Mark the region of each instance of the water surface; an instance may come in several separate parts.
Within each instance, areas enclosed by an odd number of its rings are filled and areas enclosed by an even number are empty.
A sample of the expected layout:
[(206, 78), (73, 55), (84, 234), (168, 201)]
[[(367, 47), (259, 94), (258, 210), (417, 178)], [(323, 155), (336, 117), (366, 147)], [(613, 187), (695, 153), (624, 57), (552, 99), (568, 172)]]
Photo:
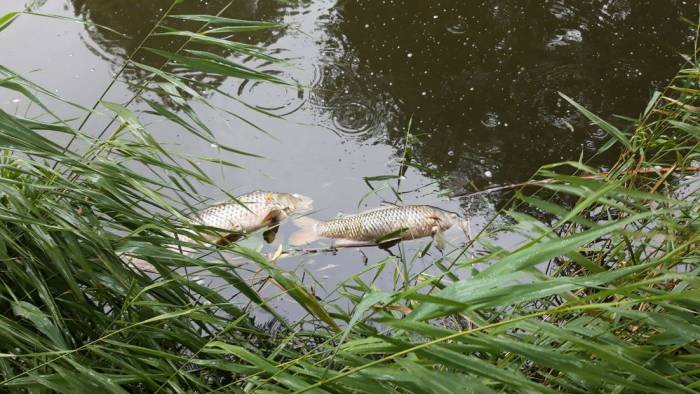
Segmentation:
[[(693, 2), (612, 0), (598, 1), (421, 1), (325, 0), (289, 2), (267, 0), (227, 1), (184, 1), (173, 10), (173, 14), (218, 14), (232, 18), (280, 21), (289, 27), (237, 37), (289, 60), (289, 65), (270, 64), (243, 58), (237, 60), (295, 83), (290, 87), (211, 76), (190, 75), (212, 87), (204, 93), (211, 103), (246, 118), (269, 133), (273, 138), (230, 115), (196, 106), (221, 143), (260, 155), (262, 159), (232, 156), (144, 112), (142, 116), (150, 131), (170, 146), (193, 154), (216, 155), (246, 167), (241, 170), (204, 166), (222, 189), (236, 194), (262, 188), (303, 193), (315, 198), (319, 219), (396, 199), (385, 187), (398, 185), (395, 180), (373, 182), (378, 194), (371, 194), (364, 177), (398, 173), (410, 122), (413, 164), (400, 186), (405, 201), (426, 203), (461, 212), (470, 218), (475, 232), (487, 221), (504, 195), (447, 200), (447, 194), (526, 180), (542, 164), (591, 156), (607, 137), (564, 103), (557, 93), (561, 91), (607, 119), (613, 114), (636, 117), (654, 90), (663, 86), (684, 62), (694, 37), (681, 18), (697, 20), (697, 7)], [(63, 96), (88, 106), (95, 102), (118, 70), (171, 4), (169, 0), (135, 1), (76, 0), (52, 2), (7, 0), (0, 3), (0, 13), (28, 8), (38, 12), (68, 16), (111, 27), (128, 35), (127, 39), (88, 25), (25, 15), (0, 34), (3, 64)], [(326, 254), (286, 260), (280, 265), (316, 276), (319, 295), (332, 288), (336, 281), (363, 268), (364, 261), (378, 261), (388, 255), (378, 250), (347, 250), (335, 255)], [(147, 75), (128, 67), (105, 98), (122, 103), (132, 98)], [(24, 112), (27, 104), (11, 92), (0, 91), (0, 109)], [(173, 50), (180, 43), (164, 36), (147, 39), (146, 46)], [(105, 115), (92, 118), (85, 129), (97, 136), (110, 119)], [(214, 88), (283, 118), (269, 117), (238, 104)], [(163, 59), (140, 50), (134, 60), (158, 67)], [(390, 269), (377, 286), (390, 287), (398, 272)], [(283, 242), (294, 227), (286, 223), (277, 242)], [(201, 192), (217, 200), (223, 192), (214, 188)], [(138, 98), (130, 107), (134, 112), (148, 109)], [(594, 161), (603, 167), (614, 156), (613, 152)], [(78, 114), (67, 106), (60, 113), (69, 119)], [(427, 240), (410, 243), (405, 253), (426, 244)], [(416, 260), (414, 271), (426, 266), (430, 258)], [(263, 242), (256, 237), (247, 243), (255, 247)], [(172, 19), (170, 26), (183, 26)]]

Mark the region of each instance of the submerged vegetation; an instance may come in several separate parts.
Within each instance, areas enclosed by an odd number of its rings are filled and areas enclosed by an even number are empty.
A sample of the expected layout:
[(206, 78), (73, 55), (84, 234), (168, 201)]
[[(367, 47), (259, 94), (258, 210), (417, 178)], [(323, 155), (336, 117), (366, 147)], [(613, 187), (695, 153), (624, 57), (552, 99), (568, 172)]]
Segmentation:
[[(0, 87), (17, 91), (43, 110), (43, 117), (30, 119), (0, 111), (0, 145), (5, 150), (0, 164), (0, 384), (5, 391), (207, 392), (211, 391), (268, 392), (573, 392), (694, 392), (700, 390), (700, 291), (697, 273), (700, 256), (700, 194), (696, 174), (700, 150), (700, 67), (696, 49), (692, 67), (680, 71), (665, 91), (654, 93), (640, 117), (621, 130), (566, 99), (612, 138), (603, 150), (617, 144), (623, 151), (617, 163), (604, 174), (580, 161), (545, 165), (500, 213), (505, 220), (487, 227), (457, 250), (433, 261), (441, 275), (401, 273), (404, 280), (393, 289), (377, 289), (371, 279), (386, 270), (401, 270), (411, 257), (371, 262), (339, 285), (342, 301), (319, 300), (296, 274), (278, 269), (275, 259), (236, 243), (223, 247), (186, 244), (200, 252), (193, 257), (172, 251), (173, 234), (186, 232), (188, 202), (203, 200), (197, 193), (197, 185), (213, 183), (196, 162), (209, 160), (224, 166), (236, 166), (216, 158), (191, 157), (168, 149), (151, 136), (142, 120), (124, 104), (102, 101), (89, 108), (76, 104), (89, 118), (95, 110), (113, 112), (118, 126), (87, 132), (54, 114), (49, 103), (62, 99), (5, 68), (0, 69)], [(153, 33), (185, 38), (179, 51), (152, 51), (166, 61), (161, 69), (129, 61), (125, 67), (136, 67), (152, 76), (136, 92), (152, 92), (177, 104), (177, 112), (149, 99), (152, 113), (213, 144), (213, 134), (189, 103), (209, 104), (199, 93), (202, 83), (193, 73), (285, 83), (206, 50), (207, 46), (279, 62), (256, 47), (235, 42), (230, 34), (276, 27), (270, 24), (195, 15), (176, 17), (213, 28), (188, 31), (158, 27)], [(243, 259), (254, 265), (279, 292), (267, 297), (234, 267)], [(279, 295), (287, 295), (308, 312), (307, 317), (291, 322), (270, 306)], [(240, 293), (230, 300), (196, 279), (206, 271), (219, 277)], [(490, 241), (490, 234), (505, 231), (521, 234), (524, 242), (510, 251)], [(147, 260), (161, 272), (156, 276), (130, 270), (122, 260), (123, 254)], [(53, 143), (56, 134), (80, 143), (65, 145)], [(0, 32), (15, 16), (0, 17)], [(234, 154), (247, 154), (230, 147), (220, 147)], [(189, 49), (192, 43), (205, 45), (204, 49)]]

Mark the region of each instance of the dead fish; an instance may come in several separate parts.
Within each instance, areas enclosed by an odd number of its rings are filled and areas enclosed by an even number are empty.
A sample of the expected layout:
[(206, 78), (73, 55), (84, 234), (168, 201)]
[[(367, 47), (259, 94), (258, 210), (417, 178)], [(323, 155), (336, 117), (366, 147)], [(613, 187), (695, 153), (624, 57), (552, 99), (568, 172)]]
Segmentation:
[[(204, 234), (205, 239), (211, 242), (229, 241), (238, 236), (256, 231), (266, 227), (276, 225), (293, 213), (304, 213), (313, 209), (313, 200), (308, 197), (294, 193), (281, 193), (265, 191), (255, 191), (237, 197), (235, 200), (223, 202), (210, 206), (194, 214), (190, 218), (191, 224), (215, 228), (219, 230), (214, 234)], [(274, 238), (274, 234), (265, 233), (265, 240), (271, 242)]]
[(405, 206), (386, 206), (339, 218), (325, 221), (320, 221), (307, 217), (301, 217), (294, 221), (301, 228), (290, 237), (289, 244), (294, 245), (303, 245), (324, 238), (335, 239), (335, 246), (346, 246), (368, 244), (383, 244), (431, 236), (438, 242), (438, 247), (442, 242), (441, 234), (454, 225), (463, 226), (464, 220), (458, 214), (427, 205), (407, 205)]
[[(192, 225), (209, 227), (216, 230), (201, 234), (209, 242), (223, 244), (234, 241), (242, 235), (256, 231), (266, 227), (274, 226), (262, 235), (270, 244), (274, 239), (279, 223), (293, 213), (305, 213), (313, 209), (313, 200), (308, 197), (294, 193), (283, 193), (264, 191), (255, 191), (237, 197), (233, 200), (215, 204), (195, 213), (188, 218)], [(146, 272), (158, 272), (151, 264), (144, 260), (125, 256), (124, 260), (129, 266), (134, 267)], [(167, 245), (168, 249), (186, 254), (192, 254), (195, 250), (185, 245)], [(199, 243), (186, 235), (178, 234), (173, 236), (184, 244)]]

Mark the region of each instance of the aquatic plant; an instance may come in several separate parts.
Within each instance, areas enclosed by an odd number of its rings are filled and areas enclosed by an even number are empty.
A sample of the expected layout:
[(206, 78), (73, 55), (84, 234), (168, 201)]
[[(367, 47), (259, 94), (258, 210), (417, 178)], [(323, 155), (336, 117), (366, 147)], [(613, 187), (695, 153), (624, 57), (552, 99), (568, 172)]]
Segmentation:
[[(501, 213), (508, 225), (490, 225), (446, 257), (433, 259), (441, 275), (405, 274), (402, 283), (391, 291), (378, 289), (365, 279), (392, 268), (394, 258), (374, 262), (343, 282), (338, 291), (345, 303), (320, 299), (295, 275), (274, 265), (279, 255), (266, 256), (235, 243), (224, 248), (194, 244), (186, 245), (216, 258), (198, 259), (172, 251), (172, 234), (184, 231), (187, 201), (198, 200), (197, 185), (213, 183), (196, 162), (210, 160), (223, 165), (236, 165), (211, 158), (196, 158), (170, 150), (157, 141), (126, 103), (98, 102), (90, 109), (78, 104), (86, 119), (97, 110), (113, 112), (117, 127), (87, 132), (54, 114), (47, 100), (66, 100), (3, 67), (0, 87), (18, 92), (44, 110), (44, 117), (30, 119), (0, 110), (0, 218), (0, 384), (3, 390), (145, 392), (223, 391), (252, 392), (483, 392), (624, 391), (697, 392), (700, 329), (697, 269), (700, 246), (698, 186), (695, 176), (700, 149), (700, 64), (696, 56), (693, 66), (680, 71), (665, 91), (655, 93), (643, 113), (624, 130), (614, 126), (563, 96), (595, 125), (612, 136), (604, 150), (618, 143), (624, 151), (611, 170), (602, 172), (579, 161), (545, 165), (531, 181), (521, 187)], [(177, 102), (176, 110), (149, 100), (153, 113), (214, 144), (212, 134), (189, 103), (208, 104), (198, 91), (198, 81), (169, 71), (171, 66), (191, 71), (285, 83), (205, 51), (187, 52), (187, 40), (177, 52), (154, 51), (168, 61), (159, 69), (130, 61), (123, 67), (138, 67), (152, 73), (152, 82), (141, 87)], [(221, 33), (162, 29), (164, 17), (152, 31), (197, 40), (251, 56), (270, 56), (223, 34), (276, 26), (200, 15), (179, 17), (217, 26)], [(281, 292), (268, 298), (239, 274), (232, 257), (254, 264)], [(306, 318), (290, 322), (269, 305), (278, 294), (288, 295), (309, 313)], [(205, 272), (216, 274), (241, 293), (232, 300), (199, 283), (196, 276)], [(526, 239), (511, 251), (488, 241), (495, 231), (515, 231)], [(147, 260), (160, 271), (157, 277), (134, 271), (123, 263), (124, 254)], [(85, 149), (55, 143), (51, 136), (57, 133), (80, 142)], [(0, 17), (0, 30), (16, 15)], [(233, 148), (221, 147), (235, 154), (247, 154)], [(266, 324), (252, 319), (264, 315)]]

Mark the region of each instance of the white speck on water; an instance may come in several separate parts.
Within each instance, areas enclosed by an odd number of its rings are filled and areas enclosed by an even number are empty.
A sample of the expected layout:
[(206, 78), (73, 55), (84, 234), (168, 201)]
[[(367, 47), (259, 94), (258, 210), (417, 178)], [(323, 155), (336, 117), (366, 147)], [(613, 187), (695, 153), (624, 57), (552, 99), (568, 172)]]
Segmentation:
[(323, 267), (318, 269), (317, 272), (321, 272), (330, 269), (335, 268), (338, 266), (335, 264), (329, 264)]
[(369, 28), (369, 24), (365, 24), (364, 26), (365, 28)]
[(434, 15), (433, 18), (434, 19), (438, 19), (439, 16), (438, 15)]
[(488, 178), (491, 178), (492, 176), (492, 172), (487, 170), (487, 171), (484, 172), (484, 176)]
[(421, 95), (426, 96), (427, 92), (423, 91), (421, 94)]
[(407, 52), (407, 57), (410, 58), (414, 55), (410, 52), (408, 54)]
[(450, 150), (447, 152), (448, 156), (454, 156), (455, 154), (456, 153), (452, 150)]

